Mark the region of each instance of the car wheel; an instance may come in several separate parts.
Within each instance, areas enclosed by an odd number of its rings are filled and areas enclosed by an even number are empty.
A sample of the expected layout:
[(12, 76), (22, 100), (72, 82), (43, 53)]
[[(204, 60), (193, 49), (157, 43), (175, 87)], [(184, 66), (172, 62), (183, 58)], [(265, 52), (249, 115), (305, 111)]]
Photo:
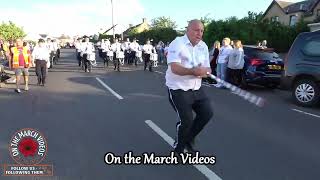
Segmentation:
[(292, 95), (297, 104), (304, 106), (311, 106), (315, 105), (318, 101), (320, 96), (319, 93), (319, 86), (312, 80), (306, 79), (305, 79), (297, 81), (294, 85), (294, 88), (292, 92)]

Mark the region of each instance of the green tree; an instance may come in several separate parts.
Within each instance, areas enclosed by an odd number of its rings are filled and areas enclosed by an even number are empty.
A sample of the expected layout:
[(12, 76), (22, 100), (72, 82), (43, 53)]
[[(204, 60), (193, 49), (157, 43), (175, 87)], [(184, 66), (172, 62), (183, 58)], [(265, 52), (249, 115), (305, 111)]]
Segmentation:
[(174, 29), (177, 28), (176, 22), (170, 19), (169, 17), (161, 16), (162, 17), (158, 17), (151, 20), (152, 23), (151, 24), (152, 29), (166, 28), (170, 28)]
[(25, 32), (24, 32), (23, 28), (16, 26), (13, 22), (9, 21), (9, 23), (5, 23), (3, 22), (0, 26), (0, 37), (7, 41), (10, 40), (14, 40), (18, 38), (22, 38), (26, 36)]
[(271, 22), (268, 20), (262, 20), (263, 14), (261, 13), (248, 12), (247, 16), (241, 19), (237, 19), (236, 17), (231, 17), (225, 20), (213, 20), (206, 26), (205, 31), (203, 38), (206, 43), (211, 46), (215, 40), (221, 41), (225, 37), (229, 37), (233, 40), (237, 39), (241, 40), (243, 44), (252, 45), (256, 44), (258, 41), (267, 40), (268, 46), (274, 48), (278, 52), (287, 52), (293, 42), (295, 38), (299, 33), (309, 31), (309, 29), (307, 26), (308, 22), (300, 21), (295, 26), (291, 27), (283, 25), (277, 22)]

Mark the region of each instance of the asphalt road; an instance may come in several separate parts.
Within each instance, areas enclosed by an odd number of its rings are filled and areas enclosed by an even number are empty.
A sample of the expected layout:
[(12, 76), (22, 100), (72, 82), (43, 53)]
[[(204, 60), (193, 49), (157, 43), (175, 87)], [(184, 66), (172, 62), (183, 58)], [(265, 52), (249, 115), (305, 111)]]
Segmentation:
[[(216, 164), (204, 166), (180, 165), (108, 165), (104, 163), (104, 156), (108, 151), (120, 156), (131, 150), (135, 156), (147, 152), (153, 152), (157, 155), (167, 155), (172, 149), (168, 143), (170, 139), (175, 137), (175, 127), (177, 116), (169, 104), (164, 75), (166, 67), (162, 66), (155, 68), (155, 72), (144, 71), (141, 65), (137, 68), (130, 66), (122, 67), (122, 72), (115, 72), (112, 67), (103, 70), (101, 60), (91, 73), (86, 73), (78, 68), (74, 50), (62, 50), (61, 58), (55, 68), (50, 70), (47, 86), (43, 87), (36, 86), (36, 78), (32, 72), (30, 90), (19, 94), (14, 93), (14, 86), (10, 85), (0, 89), (0, 164), (9, 164), (14, 162), (9, 155), (8, 146), (11, 136), (18, 130), (24, 128), (33, 128), (38, 130), (46, 136), (48, 144), (48, 155), (42, 164), (52, 164), (54, 168), (54, 177), (40, 179), (113, 179), (121, 180), (146, 179), (182, 179), (199, 180), (212, 179), (235, 180), (308, 180), (319, 179), (320, 175), (320, 130), (320, 111), (318, 107), (312, 109), (297, 107), (292, 103), (289, 92), (277, 90), (271, 90), (259, 87), (250, 87), (251, 92), (265, 98), (267, 102), (266, 107), (260, 108), (248, 103), (228, 90), (217, 89), (208, 85), (203, 86), (212, 103), (214, 114), (213, 118), (198, 137), (196, 148), (204, 155), (212, 155), (216, 157)], [(2, 177), (3, 169), (1, 166), (0, 179), (33, 179), (24, 177), (20, 178)]]

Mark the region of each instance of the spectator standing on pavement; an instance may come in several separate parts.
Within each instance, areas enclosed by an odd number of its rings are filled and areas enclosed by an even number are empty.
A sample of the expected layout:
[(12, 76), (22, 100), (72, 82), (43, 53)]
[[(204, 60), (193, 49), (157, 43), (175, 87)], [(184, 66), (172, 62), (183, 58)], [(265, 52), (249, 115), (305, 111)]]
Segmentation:
[(212, 49), (210, 52), (210, 56), (209, 61), (210, 59), (210, 65), (212, 72), (212, 74), (216, 75), (217, 59), (219, 54), (220, 48), (220, 43), (219, 41), (215, 41)]
[[(176, 141), (175, 139), (174, 148), (175, 152), (182, 154), (185, 148), (189, 151), (194, 152), (194, 140), (211, 118), (213, 114), (210, 102), (201, 86), (201, 78), (207, 77), (207, 73), (211, 73), (209, 58), (208, 47), (202, 40), (204, 26), (200, 20), (191, 20), (188, 25), (186, 34), (182, 37), (178, 37), (170, 44), (168, 52), (168, 68), (166, 72), (166, 85), (168, 88), (169, 100), (173, 108), (178, 115), (179, 121), (176, 126), (177, 132)], [(196, 115), (194, 119), (193, 115), (193, 110)]]
[(244, 64), (244, 52), (242, 46), (242, 44), (240, 40), (236, 40), (234, 44), (234, 48), (231, 53), (229, 57), (228, 64), (228, 81), (233, 84), (237, 86), (239, 86), (241, 82), (242, 72), (242, 71)]
[(23, 46), (23, 40), (19, 38), (16, 41), (16, 47), (12, 47), (11, 50), (12, 53), (9, 59), (9, 66), (13, 68), (15, 72), (16, 80), (16, 87), (15, 92), (20, 93), (21, 91), (19, 85), (20, 87), (20, 78), (23, 73), (24, 78), (25, 86), (24, 90), (27, 91), (29, 90), (28, 84), (29, 80), (29, 67), (33, 66), (32, 65), (31, 58), (31, 53), (29, 49), (28, 51), (28, 48)]
[[(217, 77), (223, 80), (226, 80), (227, 78), (227, 65), (229, 57), (233, 49), (232, 48), (230, 45), (230, 38), (227, 38), (227, 37), (223, 39), (222, 44), (223, 45), (220, 49), (219, 56), (218, 54), (217, 67)], [(223, 88), (223, 85), (220, 83), (219, 82), (216, 86), (216, 87), (221, 88)]]
[(47, 70), (47, 63), (49, 62), (50, 54), (49, 50), (47, 49), (45, 45), (45, 41), (42, 39), (41, 38), (38, 42), (38, 45), (35, 47), (33, 53), (32, 51), (32, 56), (35, 61), (36, 66), (35, 68), (38, 81), (38, 85), (40, 85), (44, 86), (46, 82)]
[(150, 40), (147, 40), (145, 45), (143, 46), (144, 56), (144, 70), (146, 70), (148, 66), (150, 72), (152, 72), (152, 64), (150, 60), (150, 55), (151, 57), (152, 52), (154, 49), (155, 48), (151, 45)]

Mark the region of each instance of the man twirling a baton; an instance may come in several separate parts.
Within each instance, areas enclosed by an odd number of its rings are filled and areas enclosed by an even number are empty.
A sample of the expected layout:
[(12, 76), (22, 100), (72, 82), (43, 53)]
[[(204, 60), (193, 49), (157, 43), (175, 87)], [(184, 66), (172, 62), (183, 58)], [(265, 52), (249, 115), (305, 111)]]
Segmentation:
[[(168, 67), (166, 74), (166, 86), (168, 87), (169, 101), (179, 117), (179, 121), (176, 126), (177, 134), (174, 146), (175, 153), (182, 153), (185, 149), (190, 152), (194, 152), (195, 151), (193, 147), (195, 137), (201, 132), (204, 127), (212, 117), (213, 113), (210, 102), (201, 86), (202, 77), (207, 77), (207, 74), (212, 72), (211, 71), (209, 60), (208, 46), (202, 41), (204, 26), (200, 20), (191, 20), (188, 25), (186, 34), (181, 37), (177, 37), (169, 46), (167, 59)], [(194, 111), (196, 115), (194, 119), (193, 115)]]

